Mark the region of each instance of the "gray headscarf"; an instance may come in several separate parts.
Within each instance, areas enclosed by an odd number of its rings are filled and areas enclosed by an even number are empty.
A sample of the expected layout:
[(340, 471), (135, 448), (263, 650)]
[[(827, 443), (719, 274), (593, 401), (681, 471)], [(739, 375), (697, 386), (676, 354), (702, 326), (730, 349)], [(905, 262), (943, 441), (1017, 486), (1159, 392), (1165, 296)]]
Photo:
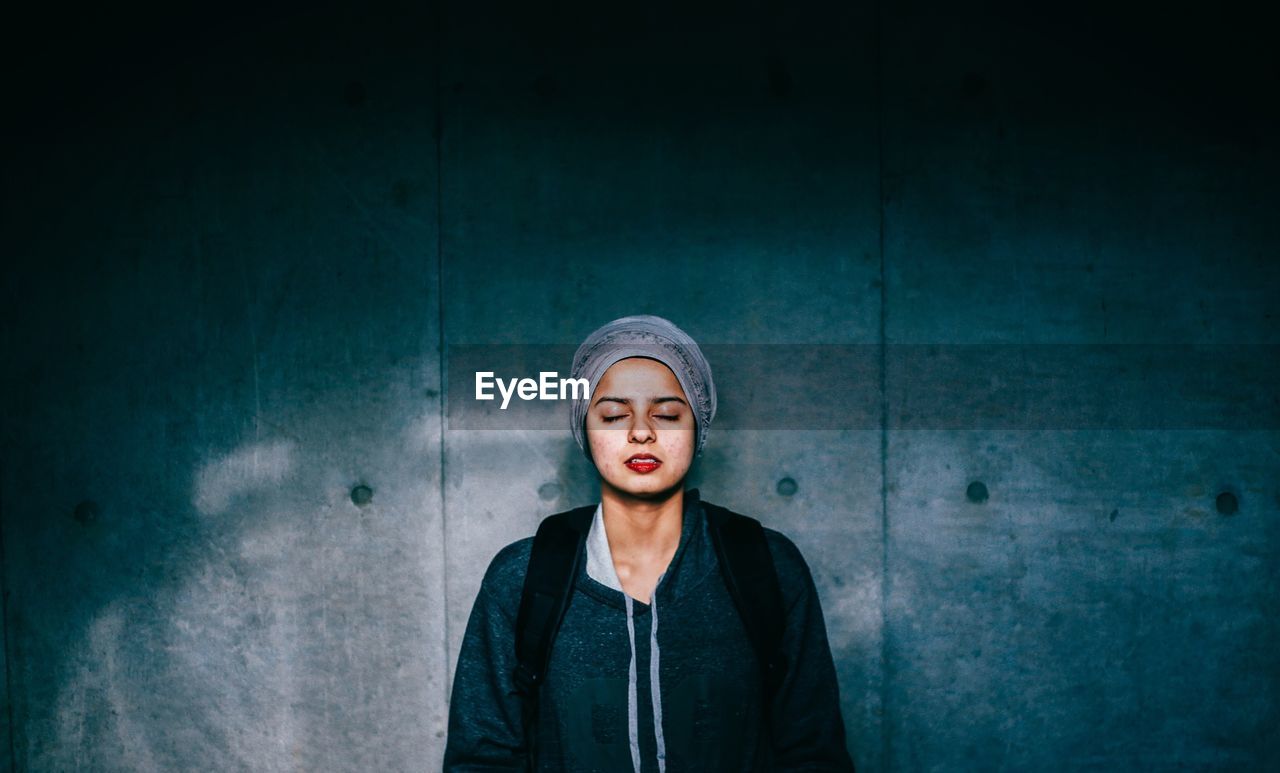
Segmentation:
[(716, 409), (716, 392), (709, 365), (695, 341), (669, 320), (654, 315), (634, 315), (613, 320), (590, 334), (577, 350), (572, 363), (571, 378), (587, 378), (590, 387), (587, 398), (573, 401), (571, 427), (574, 436), (587, 458), (592, 459), (586, 437), (584, 419), (599, 381), (610, 366), (625, 358), (640, 356), (658, 360), (668, 366), (677, 378), (694, 413), (696, 430), (695, 457), (701, 453)]

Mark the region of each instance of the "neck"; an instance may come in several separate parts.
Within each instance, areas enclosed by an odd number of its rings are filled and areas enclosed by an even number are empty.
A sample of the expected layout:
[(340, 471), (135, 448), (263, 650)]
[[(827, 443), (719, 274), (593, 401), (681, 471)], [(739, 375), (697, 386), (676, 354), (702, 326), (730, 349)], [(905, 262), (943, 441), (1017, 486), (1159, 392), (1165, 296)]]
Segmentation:
[(653, 498), (640, 499), (602, 483), (601, 499), (605, 529), (614, 559), (628, 562), (671, 557), (678, 548), (683, 524), (684, 491), (682, 482), (669, 492)]

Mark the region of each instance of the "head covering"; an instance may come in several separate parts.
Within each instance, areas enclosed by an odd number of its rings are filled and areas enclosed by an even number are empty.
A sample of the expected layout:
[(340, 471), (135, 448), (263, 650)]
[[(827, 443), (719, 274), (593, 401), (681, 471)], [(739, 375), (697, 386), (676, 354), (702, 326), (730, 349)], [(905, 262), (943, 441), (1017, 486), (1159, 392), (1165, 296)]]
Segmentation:
[(696, 430), (695, 457), (701, 453), (716, 409), (716, 393), (709, 364), (693, 339), (669, 320), (654, 315), (634, 315), (613, 320), (594, 331), (579, 347), (573, 358), (571, 378), (585, 378), (590, 383), (587, 398), (573, 400), (571, 427), (574, 436), (587, 458), (591, 458), (584, 421), (597, 385), (610, 366), (627, 357), (647, 357), (664, 363), (674, 373), (694, 413)]

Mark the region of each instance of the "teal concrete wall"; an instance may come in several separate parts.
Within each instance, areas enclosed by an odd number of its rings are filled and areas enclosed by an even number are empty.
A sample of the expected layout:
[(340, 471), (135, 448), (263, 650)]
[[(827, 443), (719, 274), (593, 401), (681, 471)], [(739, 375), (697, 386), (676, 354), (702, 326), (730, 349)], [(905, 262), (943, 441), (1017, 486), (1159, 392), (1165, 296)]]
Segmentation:
[[(875, 353), (858, 383), (831, 379), (774, 399), (822, 403), (828, 419), (767, 430), (750, 415), (715, 431), (689, 485), (790, 535), (809, 561), (826, 614), (851, 752), (860, 770), (1262, 769), (1280, 764), (1280, 443), (1274, 350), (1280, 342), (1274, 60), (1260, 17), (1167, 7), (1158, 15), (1104, 8), (848, 3), (491, 7), (456, 2), (102, 12), (79, 17), (32, 10), (6, 60), (19, 117), (6, 131), (3, 456), (0, 472), (4, 604), (4, 770), (438, 770), (443, 752), (451, 677), (469, 611), (489, 558), (551, 513), (595, 500), (598, 484), (567, 430), (465, 431), (447, 426), (450, 346), (575, 344), (601, 323), (629, 313), (663, 314), (730, 360), (741, 344), (864, 346)], [(965, 363), (968, 344), (1000, 347), (1002, 366), (977, 380), (1028, 399), (1069, 380), (1074, 413), (1002, 402), (1019, 421), (968, 422), (988, 410), (981, 388), (926, 399), (921, 423), (914, 345), (931, 345)], [(1144, 346), (1203, 347), (1181, 382), (1166, 381)], [(1117, 381), (1155, 408), (1141, 422), (1106, 412)], [(716, 367), (771, 378), (760, 362), (711, 362)], [(1040, 383), (1024, 379), (1041, 356), (1059, 363)], [(1137, 346), (1119, 370), (1103, 345)], [(1257, 421), (1225, 420), (1247, 398)]]

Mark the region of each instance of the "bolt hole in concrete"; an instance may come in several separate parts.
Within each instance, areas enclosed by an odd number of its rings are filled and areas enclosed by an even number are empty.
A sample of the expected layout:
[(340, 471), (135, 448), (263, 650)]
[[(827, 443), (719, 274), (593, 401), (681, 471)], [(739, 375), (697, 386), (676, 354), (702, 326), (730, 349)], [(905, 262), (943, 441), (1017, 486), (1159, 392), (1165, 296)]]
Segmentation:
[(354, 487), (351, 491), (350, 497), (352, 502), (359, 507), (363, 507), (367, 505), (371, 502), (373, 494), (372, 489), (365, 485), (361, 484)]
[(544, 501), (550, 501), (556, 499), (561, 495), (562, 489), (560, 485), (556, 482), (548, 482), (541, 485), (538, 490), (538, 497)]
[(788, 497), (794, 495), (798, 489), (798, 484), (791, 477), (785, 477), (777, 482), (776, 490), (779, 495)]
[(1216, 508), (1219, 513), (1225, 515), (1233, 515), (1239, 510), (1238, 498), (1231, 492), (1224, 491), (1218, 494), (1216, 498)]
[(74, 519), (78, 522), (85, 525), (97, 520), (100, 514), (100, 508), (93, 500), (84, 500), (77, 504), (74, 509), (72, 514)]
[(975, 503), (981, 503), (987, 501), (989, 495), (988, 490), (984, 483), (980, 481), (973, 481), (968, 486), (966, 490), (966, 496), (969, 501)]

